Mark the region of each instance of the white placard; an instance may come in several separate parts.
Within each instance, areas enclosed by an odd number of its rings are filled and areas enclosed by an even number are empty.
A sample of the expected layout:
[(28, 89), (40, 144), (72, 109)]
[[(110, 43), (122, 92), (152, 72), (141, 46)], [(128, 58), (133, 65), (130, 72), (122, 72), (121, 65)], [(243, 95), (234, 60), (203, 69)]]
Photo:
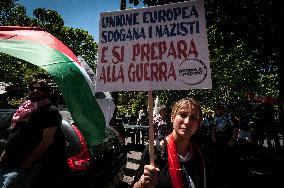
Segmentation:
[(211, 89), (212, 85), (208, 45), (206, 27), (205, 12), (202, 0), (199, 0), (153, 7), (101, 13), (100, 18), (100, 30), (98, 60), (96, 75), (96, 91), (137, 91), (160, 90), (177, 90), (200, 89)]

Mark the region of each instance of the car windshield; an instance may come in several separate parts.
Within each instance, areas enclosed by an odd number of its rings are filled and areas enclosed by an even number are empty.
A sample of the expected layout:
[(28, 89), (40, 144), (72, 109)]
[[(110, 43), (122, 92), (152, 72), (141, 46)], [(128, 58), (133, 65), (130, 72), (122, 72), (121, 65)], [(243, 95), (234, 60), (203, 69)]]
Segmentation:
[(8, 114), (9, 116), (9, 112), (0, 112), (0, 118), (1, 122)]

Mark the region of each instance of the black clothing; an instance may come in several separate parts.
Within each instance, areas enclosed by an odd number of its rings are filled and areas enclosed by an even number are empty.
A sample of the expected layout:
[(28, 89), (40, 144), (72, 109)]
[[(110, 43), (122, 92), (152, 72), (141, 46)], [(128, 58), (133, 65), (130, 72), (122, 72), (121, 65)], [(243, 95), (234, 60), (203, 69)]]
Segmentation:
[[(188, 176), (189, 175), (194, 183), (195, 187), (195, 188), (199, 188), (204, 187), (204, 172), (203, 159), (201, 153), (197, 147), (193, 147), (193, 153), (191, 159), (187, 162), (180, 162), (180, 165), (182, 169), (183, 179), (186, 182), (183, 184), (187, 185), (189, 184), (188, 181), (189, 181)], [(155, 151), (155, 165), (159, 166), (160, 171), (158, 179), (158, 185), (155, 187), (166, 188), (171, 188), (172, 184), (170, 174), (168, 160), (167, 143), (166, 139), (164, 139), (164, 143), (161, 147), (160, 141), (156, 140)], [(138, 170), (137, 176), (135, 178), (134, 183), (137, 182), (143, 173), (144, 167), (144, 165), (149, 164), (149, 153), (148, 146), (146, 146), (141, 158), (141, 164)]]
[[(33, 164), (31, 168), (35, 166), (40, 166), (40, 169), (37, 175), (36, 187), (41, 186), (51, 187), (51, 185), (60, 173), (62, 174), (66, 166), (66, 157), (65, 144), (66, 146), (65, 138), (62, 132), (60, 127), (62, 123), (62, 118), (57, 108), (48, 104), (40, 108), (34, 113), (30, 114), (29, 118), (25, 121), (18, 122), (16, 126), (12, 130), (5, 149), (5, 154), (1, 162), (0, 167), (3, 169), (18, 169), (21, 165), (34, 150), (41, 141), (43, 137), (43, 130), (47, 128), (53, 127), (57, 127), (54, 137), (53, 141), (39, 158)], [(45, 182), (45, 184), (40, 184), (40, 182)]]
[[(228, 142), (232, 139), (235, 130), (239, 128), (238, 122), (236, 120), (234, 115), (228, 112), (226, 113), (220, 117), (215, 117), (214, 122), (214, 126), (216, 130), (215, 135), (216, 143), (214, 143), (215, 155), (215, 165), (216, 165), (212, 174), (212, 180), (214, 180), (215, 181), (211, 183), (216, 183), (217, 185), (215, 186), (227, 186), (228, 183), (236, 181), (234, 178), (236, 177), (238, 162), (237, 164), (238, 156), (236, 152), (237, 151), (235, 146), (230, 146)], [(217, 181), (215, 180), (219, 178), (217, 177), (222, 177), (222, 181)]]
[(60, 114), (56, 107), (47, 105), (38, 110), (38, 111), (30, 115), (29, 119), (27, 121), (18, 123), (12, 132), (8, 140), (5, 150), (5, 157), (0, 164), (2, 168), (19, 168), (24, 161), (33, 151), (42, 139), (43, 135), (43, 129), (56, 126), (57, 128), (55, 135), (54, 140), (41, 157), (37, 160), (35, 164), (41, 163), (48, 166), (53, 165), (64, 163), (65, 159), (65, 139), (63, 134), (60, 128), (62, 119)]

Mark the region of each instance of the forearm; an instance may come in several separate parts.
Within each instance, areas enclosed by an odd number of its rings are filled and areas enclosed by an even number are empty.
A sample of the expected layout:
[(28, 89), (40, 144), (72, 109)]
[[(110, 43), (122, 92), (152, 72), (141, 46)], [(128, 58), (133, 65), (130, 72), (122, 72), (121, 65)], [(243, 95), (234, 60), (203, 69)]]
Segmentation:
[(28, 168), (36, 161), (37, 161), (47, 148), (48, 148), (49, 144), (45, 143), (43, 141), (39, 143), (35, 149), (25, 160), (22, 164), (21, 167), (24, 168)]
[(144, 184), (144, 177), (143, 176), (145, 175), (142, 175), (140, 179), (138, 179), (140, 180), (136, 182), (133, 186), (133, 188), (144, 188), (145, 187)]
[(133, 186), (133, 188), (140, 188), (151, 187), (155, 187), (158, 183), (158, 174), (160, 170), (156, 167), (152, 165), (145, 165), (144, 167), (144, 171), (140, 178)]
[(43, 137), (39, 144), (36, 147), (33, 151), (25, 160), (21, 166), (23, 168), (29, 168), (33, 163), (39, 159), (49, 146), (53, 141), (55, 132), (56, 131), (56, 127), (49, 127), (51, 128), (44, 129), (43, 132)]

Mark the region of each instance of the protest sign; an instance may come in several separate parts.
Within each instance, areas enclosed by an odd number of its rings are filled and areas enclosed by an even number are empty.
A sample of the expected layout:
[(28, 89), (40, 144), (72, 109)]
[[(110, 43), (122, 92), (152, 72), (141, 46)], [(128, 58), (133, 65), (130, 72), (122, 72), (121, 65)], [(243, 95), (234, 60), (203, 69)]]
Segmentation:
[(204, 5), (202, 0), (199, 0), (153, 7), (101, 13), (100, 18), (100, 30), (98, 60), (96, 72), (96, 91), (138, 91), (161, 90), (177, 90), (200, 89), (212, 89), (212, 84), (208, 46)]

